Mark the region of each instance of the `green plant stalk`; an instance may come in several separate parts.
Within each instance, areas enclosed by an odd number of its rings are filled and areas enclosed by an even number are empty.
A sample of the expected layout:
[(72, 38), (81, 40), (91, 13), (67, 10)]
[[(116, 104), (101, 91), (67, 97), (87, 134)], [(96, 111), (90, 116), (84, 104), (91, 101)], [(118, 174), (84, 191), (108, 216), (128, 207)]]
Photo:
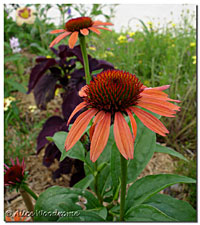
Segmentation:
[(98, 175), (97, 166), (97, 162), (94, 163), (95, 169), (96, 174), (94, 174), (94, 186), (95, 192), (100, 203), (101, 205), (103, 201), (98, 189)]
[(127, 161), (120, 153), (121, 169), (121, 188), (120, 205), (120, 221), (124, 221), (124, 214), (125, 202), (126, 192), (126, 188), (127, 172)]
[(81, 48), (82, 55), (84, 63), (84, 68), (86, 80), (86, 84), (89, 84), (91, 80), (91, 74), (90, 76), (89, 66), (88, 57), (86, 47), (85, 36), (81, 35), (79, 35), (80, 44)]
[(38, 198), (38, 196), (25, 184), (21, 186), (21, 189), (25, 190), (28, 194), (29, 193), (36, 201)]

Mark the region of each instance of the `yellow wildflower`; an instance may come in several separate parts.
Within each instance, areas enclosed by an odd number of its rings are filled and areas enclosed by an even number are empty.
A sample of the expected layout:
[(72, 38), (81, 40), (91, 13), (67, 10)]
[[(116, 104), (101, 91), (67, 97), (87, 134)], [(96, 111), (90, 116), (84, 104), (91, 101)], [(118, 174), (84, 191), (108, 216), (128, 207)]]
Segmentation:
[(127, 43), (127, 37), (123, 35), (120, 35), (117, 40), (119, 41), (116, 43)]
[(28, 108), (31, 113), (32, 113), (38, 108), (34, 105), (30, 105)]
[(132, 37), (135, 35), (135, 32), (128, 32), (128, 34), (131, 38)]
[(175, 44), (170, 45), (173, 47), (175, 47)]
[(150, 84), (149, 80), (145, 80), (144, 83), (144, 85), (148, 87), (149, 85), (150, 87)]
[(53, 58), (49, 55), (47, 55), (46, 58)]
[(196, 64), (196, 56), (192, 56), (193, 62), (193, 64)]
[(150, 21), (147, 22), (147, 23), (151, 29), (153, 27), (153, 23)]
[(93, 51), (96, 51), (96, 47), (92, 46), (89, 46), (89, 49)]
[(173, 23), (172, 22), (172, 27), (175, 27), (177, 25)]
[(196, 45), (196, 43), (195, 42), (191, 42), (190, 45), (190, 47), (195, 47)]
[(14, 97), (10, 96), (6, 98), (4, 98), (4, 111), (7, 111), (9, 108), (11, 104), (11, 102), (15, 101), (16, 99)]

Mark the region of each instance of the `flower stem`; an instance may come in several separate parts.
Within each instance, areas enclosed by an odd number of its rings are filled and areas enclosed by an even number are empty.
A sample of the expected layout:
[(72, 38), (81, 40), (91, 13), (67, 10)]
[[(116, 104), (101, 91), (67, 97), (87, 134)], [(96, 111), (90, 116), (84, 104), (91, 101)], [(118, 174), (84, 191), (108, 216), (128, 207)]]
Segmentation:
[(84, 68), (86, 80), (86, 84), (89, 84), (91, 80), (91, 77), (89, 67), (88, 57), (86, 47), (85, 36), (81, 35), (79, 37), (81, 49), (83, 60), (84, 64)]
[(124, 213), (125, 201), (126, 191), (126, 187), (127, 171), (127, 160), (121, 155), (120, 154), (121, 158), (121, 189), (120, 204), (120, 221), (123, 221), (124, 219)]
[(96, 175), (95, 173), (94, 177), (94, 186), (95, 192), (100, 203), (101, 205), (103, 201), (98, 189), (98, 175), (97, 166), (97, 162), (94, 163)]
[(22, 188), (24, 190), (28, 193), (36, 200), (38, 199), (38, 197), (27, 185), (23, 185)]
[(34, 208), (31, 197), (30, 196), (23, 188), (20, 188), (20, 193), (22, 197), (28, 211), (33, 212), (34, 210)]

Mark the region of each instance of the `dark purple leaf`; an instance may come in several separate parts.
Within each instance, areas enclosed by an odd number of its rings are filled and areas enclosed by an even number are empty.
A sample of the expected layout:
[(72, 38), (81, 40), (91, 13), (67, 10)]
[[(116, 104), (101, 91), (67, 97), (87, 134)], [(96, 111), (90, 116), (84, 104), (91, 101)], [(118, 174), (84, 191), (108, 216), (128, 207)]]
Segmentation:
[(44, 110), (45, 108), (46, 110), (46, 106), (49, 101), (54, 98), (56, 87), (56, 83), (58, 79), (58, 78), (52, 74), (47, 74), (41, 78), (37, 84), (34, 89), (34, 95), (36, 103), (38, 107), (39, 108)]
[(56, 64), (56, 60), (52, 58), (44, 60), (39, 64), (38, 64), (34, 67), (32, 69), (29, 80), (28, 89), (28, 93), (30, 93), (30, 92), (35, 86), (39, 80), (43, 75), (46, 71), (50, 67)]
[[(82, 102), (82, 100), (78, 94), (77, 90), (75, 89), (65, 95), (64, 97), (63, 95), (63, 100), (62, 109), (63, 115), (66, 120), (68, 120), (69, 117), (77, 105)], [(75, 116), (72, 118), (74, 119), (77, 117)], [(72, 122), (75, 120), (70, 121)], [(78, 114), (77, 112), (76, 116)]]
[(62, 176), (60, 175), (62, 174), (67, 174), (71, 173), (72, 168), (74, 160), (75, 159), (73, 159), (66, 157), (64, 160), (59, 163), (59, 168), (55, 171), (53, 173), (53, 178), (54, 180)]
[(45, 138), (48, 136), (52, 136), (58, 131), (67, 131), (68, 128), (67, 128), (65, 120), (58, 116), (53, 116), (49, 118), (45, 123), (37, 138), (37, 155), (43, 147), (48, 143), (48, 140)]
[(85, 177), (84, 166), (83, 162), (79, 160), (75, 160), (74, 164), (75, 170), (76, 172), (72, 174), (70, 182), (70, 187), (71, 187)]
[(114, 66), (110, 63), (104, 60), (98, 60), (94, 58), (93, 58), (89, 60), (90, 70), (91, 72), (96, 70), (103, 69), (103, 70), (114, 69)]
[(45, 152), (43, 159), (43, 166), (44, 164), (47, 168), (48, 167), (53, 163), (55, 159), (59, 160), (60, 159), (61, 153), (54, 143), (51, 143), (46, 147)]

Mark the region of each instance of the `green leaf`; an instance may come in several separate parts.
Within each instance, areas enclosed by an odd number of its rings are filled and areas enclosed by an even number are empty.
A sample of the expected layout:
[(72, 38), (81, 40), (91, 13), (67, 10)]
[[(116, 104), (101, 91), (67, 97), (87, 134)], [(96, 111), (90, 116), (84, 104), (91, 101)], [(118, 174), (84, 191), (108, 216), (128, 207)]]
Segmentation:
[(91, 184), (94, 179), (94, 176), (91, 174), (88, 175), (73, 186), (75, 188), (79, 188), (84, 189), (88, 188), (90, 184)]
[(8, 80), (7, 79), (8, 84), (10, 84), (13, 88), (13, 89), (25, 94), (26, 94), (27, 91), (26, 91), (25, 87), (21, 84), (14, 80), (10, 80), (12, 79)]
[(155, 133), (150, 130), (144, 126), (142, 122), (137, 118), (136, 117), (137, 127), (137, 134), (134, 147), (134, 158), (128, 162), (127, 182), (127, 183), (131, 183), (132, 182), (136, 179), (146, 166), (149, 161), (153, 155), (155, 148), (156, 141), (156, 137)]
[(152, 207), (154, 206), (145, 205), (141, 205), (139, 206), (130, 208), (129, 212), (126, 216), (125, 214), (125, 221), (135, 221), (142, 222), (146, 221), (151, 222), (153, 221), (158, 222), (175, 221), (177, 221), (176, 220), (168, 216), (167, 215), (156, 208)]
[(165, 146), (159, 145), (161, 144), (156, 144), (155, 152), (164, 153), (177, 157), (184, 160), (188, 162), (187, 157), (186, 159), (183, 155), (176, 151), (171, 148)]
[(115, 196), (116, 192), (117, 191), (120, 180), (121, 173), (120, 164), (120, 153), (115, 143), (114, 143), (112, 147), (111, 154), (111, 169), (110, 167), (111, 171), (112, 184), (113, 192), (113, 196)]
[[(64, 215), (67, 214), (68, 219), (72, 218), (77, 217), (78, 211), (79, 213), (82, 209), (82, 204), (86, 209), (87, 210), (92, 210), (90, 209), (100, 208), (101, 206), (98, 201), (90, 191), (73, 188), (67, 188), (56, 186), (49, 188), (46, 190), (41, 194), (36, 202), (35, 209), (34, 209), (36, 216), (34, 217), (34, 221), (42, 222), (45, 221), (57, 221), (63, 217), (67, 217)], [(49, 213), (45, 216), (43, 212)], [(73, 215), (74, 213), (76, 216), (70, 216), (68, 215)], [(55, 216), (55, 212), (57, 213)], [(84, 198), (84, 203), (83, 201)]]
[(155, 194), (169, 186), (178, 183), (193, 183), (197, 182), (193, 179), (185, 176), (181, 176), (173, 174), (159, 174), (157, 175), (152, 175), (146, 176), (138, 180), (134, 183), (133, 183), (129, 189), (127, 194), (126, 205), (126, 211), (132, 207), (135, 206), (142, 204), (142, 203)]
[(56, 132), (52, 138), (52, 140), (60, 151), (61, 152), (61, 156), (60, 161), (64, 160), (67, 156), (68, 157), (81, 160), (81, 161), (85, 161), (85, 151), (83, 146), (81, 142), (79, 141), (74, 145), (72, 149), (70, 149), (67, 153), (66, 151), (64, 145), (65, 147), (65, 141), (68, 134), (67, 132), (61, 131), (60, 132)]
[(167, 195), (161, 194), (156, 194), (146, 201), (145, 200), (144, 204), (150, 205), (158, 209), (167, 215), (177, 220), (177, 221), (186, 222), (195, 222), (197, 221), (197, 217), (195, 209), (187, 202), (179, 200)]
[[(105, 223), (105, 219), (101, 216), (102, 211), (102, 208), (100, 209), (94, 210), (90, 210), (78, 211), (77, 216), (71, 217), (65, 216), (67, 217), (62, 217), (57, 221), (60, 222), (70, 222), (74, 221), (79, 222), (94, 222), (94, 221), (98, 222), (102, 222), (104, 221)], [(106, 208), (103, 208), (103, 210), (106, 210), (107, 212)]]

